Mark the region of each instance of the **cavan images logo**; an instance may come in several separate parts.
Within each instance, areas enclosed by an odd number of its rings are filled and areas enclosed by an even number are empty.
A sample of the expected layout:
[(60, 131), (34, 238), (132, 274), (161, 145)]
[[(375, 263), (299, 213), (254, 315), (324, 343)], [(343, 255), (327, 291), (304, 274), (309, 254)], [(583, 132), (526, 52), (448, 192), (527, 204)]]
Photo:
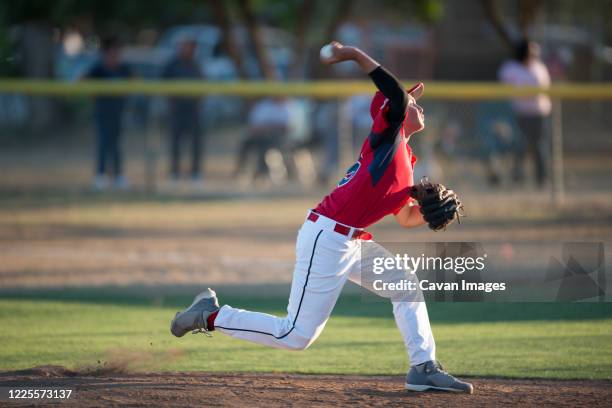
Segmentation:
[(338, 184), (338, 187), (344, 186), (346, 184), (352, 179), (357, 172), (361, 165), (362, 164), (358, 161), (357, 161), (348, 169), (345, 175), (340, 181)]

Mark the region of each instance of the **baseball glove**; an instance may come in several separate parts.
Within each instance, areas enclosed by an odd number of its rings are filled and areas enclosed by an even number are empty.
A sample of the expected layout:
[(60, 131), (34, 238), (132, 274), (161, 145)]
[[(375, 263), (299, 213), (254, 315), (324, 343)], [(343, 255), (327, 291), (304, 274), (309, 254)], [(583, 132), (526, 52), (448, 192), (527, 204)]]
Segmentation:
[(411, 187), (410, 195), (419, 203), (421, 212), (430, 229), (437, 231), (444, 229), (450, 224), (456, 220), (460, 223), (460, 219), (463, 215), (463, 206), (460, 200), (454, 191), (448, 189), (442, 185), (429, 182), (425, 177), (420, 183)]

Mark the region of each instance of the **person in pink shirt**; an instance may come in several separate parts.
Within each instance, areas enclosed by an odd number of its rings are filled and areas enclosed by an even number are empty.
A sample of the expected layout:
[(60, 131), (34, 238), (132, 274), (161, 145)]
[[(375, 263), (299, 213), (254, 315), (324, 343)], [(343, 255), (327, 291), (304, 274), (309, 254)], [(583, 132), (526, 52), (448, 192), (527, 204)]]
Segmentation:
[[(535, 179), (539, 187), (545, 185), (547, 174), (547, 160), (549, 143), (546, 134), (546, 120), (551, 112), (551, 101), (547, 95), (542, 94), (534, 96), (517, 98), (512, 101), (512, 106), (517, 118), (518, 125), (524, 138), (524, 143), (515, 150), (514, 180), (521, 183), (524, 179), (524, 159), (527, 152), (533, 157)], [(545, 89), (550, 86), (550, 76), (547, 68), (540, 58), (540, 48), (538, 44), (531, 41), (523, 40), (516, 46), (514, 59), (504, 62), (499, 71), (499, 79), (504, 83), (516, 86), (524, 86), (539, 87)]]
[[(332, 42), (331, 57), (321, 57), (326, 66), (351, 60), (371, 79), (378, 89), (372, 100), (370, 110), (373, 126), (362, 147), (358, 158), (333, 190), (312, 210), (308, 211), (297, 238), (295, 268), (286, 316), (281, 318), (267, 314), (239, 309), (226, 305), (219, 307), (215, 292), (209, 289), (199, 294), (188, 308), (176, 314), (171, 323), (171, 333), (180, 338), (190, 331), (207, 333), (216, 330), (237, 338), (272, 347), (293, 350), (303, 350), (309, 347), (322, 332), (345, 283), (350, 280), (371, 290), (367, 283), (368, 276), (362, 273), (362, 265), (369, 265), (374, 258), (393, 257), (385, 248), (372, 241), (372, 235), (364, 229), (392, 213), (400, 225), (407, 228), (414, 228), (430, 222), (429, 212), (422, 209), (410, 197), (416, 158), (409, 145), (410, 137), (424, 128), (424, 111), (415, 101), (422, 95), (424, 88), (421, 82), (407, 92), (396, 78), (360, 49)], [(472, 385), (457, 379), (446, 372), (435, 358), (435, 344), (425, 304), (419, 291), (405, 292), (375, 291), (379, 295), (391, 299), (395, 319), (407, 349), (411, 367), (408, 373), (405, 386), (408, 390), (421, 391), (433, 389), (472, 393)], [(455, 194), (448, 190), (448, 194), (440, 202), (434, 216), (452, 220), (460, 203)], [(415, 276), (398, 267), (388, 275), (391, 282), (409, 279), (416, 280)], [(369, 249), (366, 253), (361, 247), (367, 243)]]

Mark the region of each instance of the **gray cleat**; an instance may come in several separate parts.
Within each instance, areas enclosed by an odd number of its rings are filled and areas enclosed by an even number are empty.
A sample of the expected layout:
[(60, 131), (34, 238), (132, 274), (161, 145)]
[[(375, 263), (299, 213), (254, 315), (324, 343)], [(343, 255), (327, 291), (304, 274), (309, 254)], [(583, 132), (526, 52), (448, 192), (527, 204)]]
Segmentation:
[(472, 394), (473, 390), (472, 384), (458, 380), (444, 370), (440, 363), (436, 361), (430, 361), (416, 366), (411, 367), (407, 375), (405, 387), (407, 390), (414, 391), (441, 390), (445, 391), (462, 392)]
[(207, 318), (213, 313), (219, 310), (219, 306), (216, 294), (212, 289), (208, 289), (197, 295), (191, 305), (180, 313), (178, 311), (171, 323), (171, 331), (174, 336), (181, 337), (190, 331), (194, 333), (203, 333), (208, 335), (209, 329), (207, 326)]

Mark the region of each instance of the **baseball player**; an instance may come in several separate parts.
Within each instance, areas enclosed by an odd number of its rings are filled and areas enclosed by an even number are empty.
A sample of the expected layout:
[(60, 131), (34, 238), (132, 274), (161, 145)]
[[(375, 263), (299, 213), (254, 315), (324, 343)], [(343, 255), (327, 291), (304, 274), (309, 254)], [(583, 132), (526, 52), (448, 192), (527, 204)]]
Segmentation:
[[(410, 136), (424, 128), (423, 109), (415, 102), (425, 90), (421, 82), (407, 92), (395, 77), (359, 48), (332, 42), (321, 56), (322, 63), (329, 65), (351, 60), (370, 78), (378, 89), (371, 102), (372, 130), (363, 143), (359, 157), (336, 187), (314, 209), (309, 211), (297, 237), (296, 260), (286, 317), (244, 310), (227, 305), (220, 307), (215, 292), (210, 288), (196, 296), (191, 306), (176, 314), (171, 323), (171, 333), (180, 338), (190, 331), (208, 333), (215, 330), (237, 338), (268, 346), (292, 350), (303, 350), (309, 347), (321, 333), (347, 279), (365, 286), (361, 279), (362, 243), (368, 241), (368, 256), (391, 256), (383, 247), (373, 242), (372, 236), (364, 229), (390, 214), (394, 214), (397, 221), (403, 227), (412, 228), (427, 224), (434, 230), (442, 229), (458, 218), (461, 204), (455, 193), (441, 185), (413, 184), (413, 169), (416, 159), (409, 145)], [(408, 351), (410, 366), (405, 385), (408, 390), (421, 391), (433, 389), (472, 393), (473, 385), (461, 381), (444, 371), (435, 358), (435, 344), (430, 325), (425, 302), (379, 293), (392, 301), (394, 316)], [(405, 276), (404, 270), (397, 275)]]

